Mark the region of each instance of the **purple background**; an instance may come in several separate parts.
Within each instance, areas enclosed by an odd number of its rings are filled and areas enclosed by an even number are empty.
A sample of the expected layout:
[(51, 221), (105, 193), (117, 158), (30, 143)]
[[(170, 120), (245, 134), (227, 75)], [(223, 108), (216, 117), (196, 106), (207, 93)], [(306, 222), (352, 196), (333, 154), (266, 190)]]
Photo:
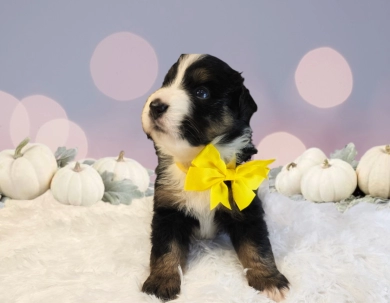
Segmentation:
[[(143, 105), (149, 94), (159, 87), (166, 72), (182, 53), (209, 53), (221, 58), (236, 70), (242, 71), (248, 87), (260, 108), (253, 118), (254, 140), (257, 144), (267, 135), (277, 132), (288, 132), (301, 140), (306, 147), (316, 146), (328, 153), (353, 141), (356, 145), (360, 156), (370, 147), (389, 143), (390, 97), (390, 1), (366, 1), (338, 0), (316, 1), (133, 1), (95, 1), (2, 1), (0, 5), (0, 91), (21, 100), (31, 95), (41, 95), (51, 98), (65, 110), (67, 117), (82, 129), (87, 139), (87, 156), (94, 158), (114, 155), (124, 148), (128, 156), (137, 160), (147, 167), (154, 168), (156, 161), (152, 144), (142, 132), (140, 116)], [(104, 94), (94, 83), (91, 73), (91, 58), (98, 44), (106, 38), (118, 32), (128, 32), (144, 39), (154, 51), (157, 58), (156, 75), (143, 75), (141, 81), (151, 83), (142, 96), (128, 101), (118, 101)], [(307, 52), (320, 47), (329, 47), (341, 54), (348, 63), (353, 75), (353, 89), (347, 100), (338, 106), (324, 109), (308, 104), (299, 94), (293, 77), (300, 61)], [(0, 95), (0, 150), (13, 147), (10, 119), (13, 112), (9, 100)], [(136, 62), (151, 64), (149, 58), (135, 57)], [(76, 136), (72, 142), (76, 145), (83, 139), (70, 132), (69, 136)], [(48, 112), (42, 123), (57, 117)], [(281, 153), (290, 154), (288, 147)], [(143, 71), (135, 70), (135, 75)]]

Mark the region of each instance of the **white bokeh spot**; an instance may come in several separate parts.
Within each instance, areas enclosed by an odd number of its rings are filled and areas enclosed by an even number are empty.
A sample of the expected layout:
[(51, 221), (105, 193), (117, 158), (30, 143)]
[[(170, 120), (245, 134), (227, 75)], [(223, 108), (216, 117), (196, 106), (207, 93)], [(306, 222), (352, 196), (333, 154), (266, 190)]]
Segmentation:
[(10, 122), (9, 127), (10, 134), (13, 146), (18, 146), (20, 142), (24, 140), (25, 138), (30, 136), (31, 127), (30, 126), (30, 116), (26, 108), (23, 103), (19, 102), (12, 113)]
[(303, 57), (299, 63), (295, 73), (295, 83), (299, 93), (304, 100), (313, 105), (320, 108), (328, 108), (336, 106), (346, 101), (352, 92), (353, 84), (353, 77), (352, 72), (348, 63), (344, 57), (334, 49), (327, 47), (320, 47), (309, 52)]
[(6, 149), (10, 149), (13, 143), (13, 139), (10, 130), (10, 126), (13, 116), (15, 109), (18, 105), (20, 103), (18, 99), (11, 95), (3, 91), (0, 91), (0, 151)]
[(255, 155), (255, 159), (276, 159), (276, 161), (269, 166), (271, 167), (276, 167), (284, 165), (293, 161), (305, 151), (306, 147), (300, 139), (293, 135), (289, 133), (285, 132), (277, 132), (269, 135), (263, 138), (257, 147), (259, 153)]
[(57, 102), (52, 99), (42, 95), (35, 95), (26, 97), (20, 101), (8, 94), (0, 91), (0, 105), (3, 105), (4, 117), (0, 111), (0, 116), (5, 122), (4, 127), (0, 128), (0, 134), (4, 133), (4, 139), (0, 142), (5, 144), (2, 148), (10, 149), (17, 146), (23, 140), (28, 136), (32, 143), (39, 143), (47, 145), (53, 152), (59, 147), (64, 146), (68, 148), (78, 148), (77, 159), (81, 159), (86, 157), (88, 153), (88, 139), (83, 129), (78, 125), (72, 121), (68, 120), (66, 113), (62, 106)]
[(77, 159), (81, 159), (86, 157), (88, 152), (88, 143), (86, 135), (82, 128), (75, 123), (66, 119), (54, 119), (42, 125), (38, 131), (36, 136), (35, 141), (46, 145), (54, 152), (58, 147), (63, 146), (70, 148), (77, 148)]
[(158, 68), (158, 62), (156, 54), (152, 46), (145, 40), (141, 37), (129, 32), (120, 32), (111, 35), (102, 40), (97, 46), (93, 53), (90, 63), (90, 69), (93, 80), (97, 88), (103, 93), (111, 98), (120, 101), (126, 101), (135, 99), (142, 96), (149, 91), (157, 78)]

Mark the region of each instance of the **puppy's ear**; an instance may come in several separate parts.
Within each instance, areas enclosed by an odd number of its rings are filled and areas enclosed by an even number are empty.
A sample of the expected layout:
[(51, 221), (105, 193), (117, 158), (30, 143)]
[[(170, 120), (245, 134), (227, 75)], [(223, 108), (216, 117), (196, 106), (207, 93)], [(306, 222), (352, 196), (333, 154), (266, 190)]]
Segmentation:
[(243, 85), (242, 84), (241, 93), (239, 97), (239, 111), (241, 120), (244, 121), (248, 124), (252, 116), (257, 110), (257, 106), (255, 102), (250, 94), (249, 90)]

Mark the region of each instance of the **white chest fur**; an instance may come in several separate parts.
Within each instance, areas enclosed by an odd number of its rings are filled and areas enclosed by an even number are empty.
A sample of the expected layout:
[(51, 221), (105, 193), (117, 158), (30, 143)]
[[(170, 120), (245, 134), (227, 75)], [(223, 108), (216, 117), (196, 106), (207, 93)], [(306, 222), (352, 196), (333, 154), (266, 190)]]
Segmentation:
[(186, 202), (185, 209), (186, 213), (198, 219), (200, 225), (199, 229), (195, 231), (195, 236), (199, 238), (211, 239), (214, 238), (217, 231), (217, 227), (214, 221), (215, 209), (210, 211), (210, 191), (196, 192), (185, 192)]
[(200, 225), (198, 230), (195, 231), (195, 236), (199, 238), (204, 238), (209, 239), (214, 238), (217, 231), (217, 227), (214, 221), (215, 209), (210, 211), (210, 191), (208, 190), (199, 192), (197, 191), (184, 191), (184, 185), (186, 174), (179, 169), (176, 164), (172, 164), (168, 170), (170, 175), (171, 183), (179, 188), (175, 188), (180, 194), (179, 200), (181, 201), (179, 207), (187, 214), (197, 219)]
[[(179, 207), (189, 215), (199, 220), (200, 225), (199, 230), (194, 233), (197, 237), (210, 239), (214, 237), (217, 231), (218, 226), (214, 223), (215, 210), (210, 210), (210, 191), (185, 191), (184, 188), (186, 173), (180, 170), (177, 165), (174, 163), (167, 168), (168, 175), (166, 180), (161, 181), (174, 190), (172, 191), (178, 194)], [(230, 162), (232, 158), (236, 157), (236, 153), (250, 143), (251, 131), (249, 127), (241, 136), (229, 143), (219, 144), (219, 142), (223, 137), (218, 137), (212, 142), (217, 148), (222, 158), (226, 163)], [(199, 152), (199, 148), (192, 147), (187, 143), (183, 141), (179, 149), (181, 152), (176, 151), (174, 154), (176, 155), (175, 160), (180, 163), (185, 163), (189, 164), (192, 160)], [(172, 154), (168, 151), (164, 152), (168, 154)]]

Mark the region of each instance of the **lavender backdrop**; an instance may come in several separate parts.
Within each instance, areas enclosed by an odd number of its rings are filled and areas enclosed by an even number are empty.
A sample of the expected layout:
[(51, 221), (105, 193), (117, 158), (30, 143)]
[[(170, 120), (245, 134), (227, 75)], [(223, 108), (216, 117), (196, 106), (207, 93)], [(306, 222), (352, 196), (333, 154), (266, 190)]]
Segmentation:
[(144, 103), (149, 94), (160, 86), (165, 73), (181, 53), (210, 53), (226, 61), (235, 69), (243, 72), (247, 85), (260, 108), (253, 119), (254, 139), (260, 148), (259, 158), (277, 157), (280, 164), (293, 159), (307, 147), (318, 146), (327, 153), (350, 142), (355, 142), (361, 155), (371, 146), (389, 143), (390, 97), (390, 2), (386, 0), (362, 1), (345, 0), (309, 1), (219, 1), (215, 0), (181, 1), (104, 1), (1, 1), (0, 6), (0, 150), (13, 147), (27, 135), (35, 141), (47, 144), (54, 150), (59, 144), (79, 148), (79, 158), (111, 156), (124, 149), (128, 156), (151, 168), (155, 167), (156, 161), (152, 144), (142, 132), (140, 114)]

